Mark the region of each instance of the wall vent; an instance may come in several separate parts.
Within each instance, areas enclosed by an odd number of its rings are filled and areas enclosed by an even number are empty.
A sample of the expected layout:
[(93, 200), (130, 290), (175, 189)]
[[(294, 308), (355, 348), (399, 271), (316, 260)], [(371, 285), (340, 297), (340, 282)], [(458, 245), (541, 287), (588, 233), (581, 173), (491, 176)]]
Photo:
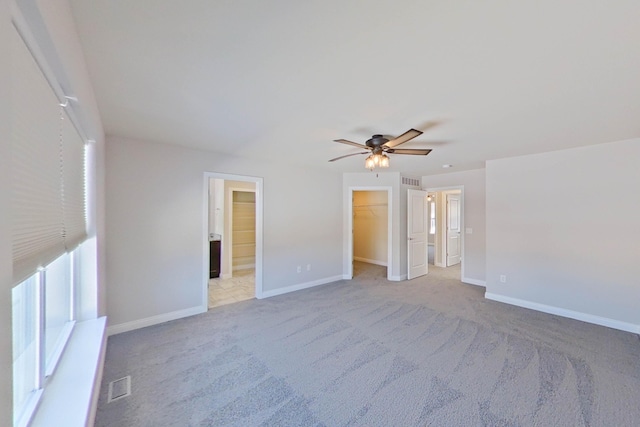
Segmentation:
[(417, 187), (420, 187), (420, 179), (414, 178), (404, 177), (403, 175), (402, 180), (402, 184), (405, 185)]
[(109, 383), (108, 393), (108, 397), (107, 404), (112, 402), (131, 395), (131, 376), (126, 376), (126, 377), (113, 381)]

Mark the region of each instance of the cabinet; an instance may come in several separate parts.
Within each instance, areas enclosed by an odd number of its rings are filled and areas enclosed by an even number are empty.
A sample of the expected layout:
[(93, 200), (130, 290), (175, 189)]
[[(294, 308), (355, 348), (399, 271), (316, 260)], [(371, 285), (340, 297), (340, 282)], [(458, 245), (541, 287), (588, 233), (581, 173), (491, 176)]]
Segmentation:
[(220, 266), (221, 240), (211, 240), (210, 243), (210, 278), (218, 278), (220, 275)]

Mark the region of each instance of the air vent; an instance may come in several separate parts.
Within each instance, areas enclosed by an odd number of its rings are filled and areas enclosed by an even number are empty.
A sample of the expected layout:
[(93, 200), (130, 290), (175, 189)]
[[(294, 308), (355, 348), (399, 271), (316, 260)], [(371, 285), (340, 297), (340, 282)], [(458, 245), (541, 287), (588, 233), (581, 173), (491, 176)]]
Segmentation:
[(403, 175), (402, 180), (402, 184), (405, 185), (416, 187), (420, 187), (420, 179), (414, 178), (404, 177)]
[(126, 377), (113, 381), (109, 383), (108, 394), (108, 399), (107, 404), (112, 402), (131, 395), (131, 376), (126, 376)]

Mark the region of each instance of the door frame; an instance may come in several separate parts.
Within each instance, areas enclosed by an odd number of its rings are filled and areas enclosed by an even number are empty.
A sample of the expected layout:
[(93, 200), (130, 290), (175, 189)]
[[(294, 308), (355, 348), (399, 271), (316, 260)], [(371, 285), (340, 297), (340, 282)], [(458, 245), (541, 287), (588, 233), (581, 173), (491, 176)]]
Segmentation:
[[(429, 193), (439, 193), (460, 190), (460, 210), (461, 214), (460, 217), (461, 239), (461, 282), (465, 275), (465, 265), (466, 261), (465, 246), (465, 235), (466, 231), (465, 224), (465, 198), (464, 185), (457, 185), (459, 186), (437, 187), (430, 187), (423, 189)], [(442, 224), (436, 223), (436, 235), (434, 241), (435, 246), (433, 250), (438, 250), (438, 233), (443, 233)], [(442, 219), (446, 216), (446, 207), (438, 206), (436, 201), (436, 209), (440, 210)], [(435, 266), (446, 268), (446, 259), (444, 264)], [(441, 222), (446, 222), (446, 217), (445, 220)]]
[(346, 204), (347, 233), (346, 252), (344, 255), (344, 268), (343, 279), (349, 280), (353, 279), (354, 246), (353, 235), (353, 204), (354, 192), (359, 191), (387, 191), (387, 197), (388, 210), (387, 233), (387, 280), (391, 280), (392, 246), (392, 223), (393, 202), (392, 195), (393, 187), (389, 186), (349, 186), (347, 192), (349, 198)]
[(263, 192), (263, 178), (257, 177), (211, 172), (204, 172), (203, 177), (203, 185), (202, 240), (202, 301), (201, 305), (204, 313), (209, 310), (208, 306), (209, 260), (209, 185), (210, 179), (219, 179), (237, 181), (251, 182), (255, 184), (256, 202), (256, 257), (255, 280), (255, 292), (256, 298), (263, 299), (263, 217), (264, 219), (263, 210), (264, 205)]

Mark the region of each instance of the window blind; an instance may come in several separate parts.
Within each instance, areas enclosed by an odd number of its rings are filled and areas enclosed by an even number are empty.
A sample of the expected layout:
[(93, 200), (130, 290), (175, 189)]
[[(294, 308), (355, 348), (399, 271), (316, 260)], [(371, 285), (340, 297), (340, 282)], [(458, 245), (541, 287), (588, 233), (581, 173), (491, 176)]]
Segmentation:
[(70, 248), (78, 245), (86, 236), (84, 181), (84, 143), (60, 106), (60, 102), (22, 38), (15, 28), (11, 33), (11, 55), (12, 87), (11, 91), (12, 159), (12, 237), (14, 282), (18, 283), (34, 273), (38, 267), (46, 265)]
[(63, 186), (62, 190), (64, 234), (65, 249), (70, 252), (86, 239), (86, 215), (85, 168), (85, 144), (65, 111), (62, 117), (62, 180)]

